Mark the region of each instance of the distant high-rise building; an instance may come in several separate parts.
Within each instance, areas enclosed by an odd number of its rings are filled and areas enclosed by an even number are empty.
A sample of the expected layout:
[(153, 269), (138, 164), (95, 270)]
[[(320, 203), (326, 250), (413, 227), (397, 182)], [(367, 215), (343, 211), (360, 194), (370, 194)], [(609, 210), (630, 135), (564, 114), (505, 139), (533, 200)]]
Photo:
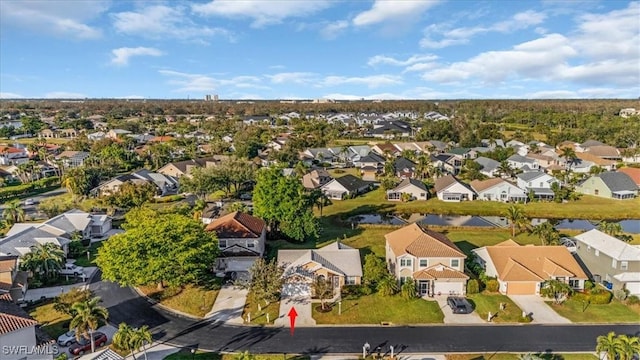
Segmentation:
[(217, 94), (212, 95), (208, 94), (204, 96), (204, 100), (207, 101), (212, 101), (217, 102), (218, 100), (219, 99)]

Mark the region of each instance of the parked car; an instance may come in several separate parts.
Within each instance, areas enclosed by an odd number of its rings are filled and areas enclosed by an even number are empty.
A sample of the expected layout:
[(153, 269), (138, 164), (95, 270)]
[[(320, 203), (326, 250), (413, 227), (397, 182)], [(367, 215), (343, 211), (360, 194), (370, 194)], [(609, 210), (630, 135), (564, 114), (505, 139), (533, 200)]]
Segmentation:
[(447, 303), (452, 310), (453, 313), (458, 314), (467, 314), (473, 312), (473, 307), (467, 299), (463, 297), (457, 297), (451, 296), (447, 298)]
[[(91, 343), (90, 339), (83, 337), (77, 342), (72, 345), (69, 349), (69, 353), (75, 356), (82, 355), (86, 352), (91, 350)], [(106, 344), (107, 340), (107, 336), (101, 332), (94, 332), (93, 336), (95, 347), (98, 348)]]
[(71, 330), (59, 336), (57, 340), (58, 345), (66, 347), (76, 342), (75, 331), (76, 330)]
[(31, 198), (29, 198), (25, 200), (24, 203), (25, 206), (30, 206), (35, 205), (35, 201)]
[(250, 193), (244, 193), (240, 195), (240, 199), (243, 200), (252, 200), (252, 194)]
[(66, 263), (63, 268), (59, 270), (59, 274), (62, 275), (68, 275), (79, 276), (84, 275), (84, 268), (71, 263)]

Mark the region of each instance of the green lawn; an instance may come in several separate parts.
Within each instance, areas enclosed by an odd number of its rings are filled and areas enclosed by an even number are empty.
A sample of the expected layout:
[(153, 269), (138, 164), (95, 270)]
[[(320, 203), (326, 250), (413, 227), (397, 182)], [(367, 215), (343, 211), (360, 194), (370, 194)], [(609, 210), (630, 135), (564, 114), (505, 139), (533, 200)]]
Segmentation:
[[(573, 322), (600, 323), (636, 323), (640, 322), (640, 305), (628, 306), (614, 299), (608, 304), (601, 305), (591, 304), (587, 304), (569, 299), (561, 305), (549, 304), (559, 315), (567, 318)], [(583, 311), (584, 305), (587, 305), (584, 313)]]
[[(279, 301), (270, 303), (266, 308), (264, 303), (261, 304), (262, 306), (261, 310), (258, 310), (257, 302), (254, 297), (253, 293), (249, 293), (243, 311), (242, 318), (247, 319), (248, 313), (251, 313), (251, 325), (267, 325), (272, 324), (278, 318), (279, 314), (280, 303)], [(269, 316), (269, 321), (267, 324), (267, 313)]]
[(30, 315), (42, 325), (42, 329), (53, 338), (56, 339), (61, 335), (69, 330), (69, 323), (71, 319), (69, 315), (56, 311), (53, 306), (53, 303), (45, 303), (47, 304), (40, 305), (30, 309), (27, 309)]
[[(493, 318), (492, 322), (501, 323), (507, 323), (520, 322), (522, 310), (506, 296), (501, 294), (484, 292), (479, 294), (468, 294), (467, 296), (471, 302), (475, 305), (475, 310), (482, 319), (486, 321), (489, 311), (493, 314), (499, 313)], [(505, 303), (506, 305), (505, 310), (500, 310), (500, 303)]]
[(159, 292), (155, 286), (145, 286), (139, 287), (139, 290), (151, 298), (157, 301), (161, 304), (168, 307), (188, 314), (197, 317), (203, 317), (211, 310), (219, 291), (218, 289), (210, 289), (202, 287), (197, 287), (190, 285), (180, 288), (166, 288)]
[[(416, 213), (500, 216), (504, 214), (510, 204), (490, 201), (444, 202), (434, 198), (426, 201), (398, 202), (385, 201), (383, 189), (378, 189), (353, 199), (338, 201), (333, 201), (332, 205), (326, 206), (323, 211), (323, 215), (339, 215), (344, 218), (357, 214), (381, 212)], [(543, 218), (596, 219), (629, 219), (640, 218), (640, 197), (632, 200), (620, 201), (585, 195), (579, 200), (572, 202), (559, 204), (552, 202), (538, 202), (522, 205), (527, 216)]]
[(318, 324), (380, 324), (383, 322), (389, 322), (394, 325), (438, 323), (442, 323), (444, 316), (436, 301), (429, 301), (422, 299), (405, 300), (399, 295), (384, 297), (377, 294), (372, 294), (353, 300), (342, 300), (342, 314), (338, 316), (338, 304), (334, 305), (331, 312), (325, 313), (320, 313), (315, 308), (321, 305), (313, 303), (313, 316)]
[(102, 246), (103, 242), (102, 241), (93, 243), (88, 247), (88, 251), (90, 251), (90, 256), (91, 257), (87, 258), (85, 250), (85, 255), (80, 256), (76, 259), (75, 264), (79, 266), (85, 267), (89, 267), (98, 266), (95, 264), (95, 260), (97, 256), (98, 249)]
[[(507, 353), (487, 353), (485, 354), (447, 354), (446, 357), (447, 360), (519, 360), (519, 354)], [(543, 359), (548, 360), (596, 360), (599, 358), (592, 354), (553, 354), (545, 353), (543, 354), (537, 354), (542, 356)]]

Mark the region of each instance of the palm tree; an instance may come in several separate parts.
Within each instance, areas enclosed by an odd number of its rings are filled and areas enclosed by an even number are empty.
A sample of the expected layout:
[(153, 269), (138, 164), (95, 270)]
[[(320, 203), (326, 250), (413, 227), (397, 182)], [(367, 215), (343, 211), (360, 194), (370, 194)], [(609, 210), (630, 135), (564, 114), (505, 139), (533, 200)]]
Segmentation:
[[(114, 335), (112, 340), (114, 345), (119, 349), (129, 352), (133, 352), (132, 340), (134, 336), (135, 329), (123, 322), (119, 324), (118, 329)], [(135, 356), (136, 355), (132, 354), (134, 359), (135, 360)]]
[(61, 247), (53, 243), (46, 243), (44, 244), (37, 244), (32, 248), (30, 252), (24, 255), (21, 260), (21, 266), (25, 269), (32, 271), (34, 274), (43, 275), (47, 278), (53, 278), (62, 267), (65, 262), (65, 254)]
[(141, 327), (134, 330), (133, 337), (132, 341), (133, 351), (138, 351), (141, 347), (145, 356), (145, 360), (147, 359), (147, 355), (145, 345), (150, 344), (153, 340), (151, 332), (150, 333), (149, 329), (146, 325)]
[(510, 224), (512, 237), (515, 237), (516, 231), (516, 227), (519, 231), (519, 229), (526, 226), (526, 222), (527, 218), (525, 213), (521, 207), (515, 205), (511, 205), (506, 211), (505, 216), (508, 220)]
[(382, 296), (389, 296), (393, 295), (398, 292), (398, 284), (395, 278), (390, 274), (385, 274), (379, 281), (377, 285), (377, 289), (378, 293)]
[(562, 147), (560, 157), (564, 158), (567, 163), (567, 170), (571, 170), (572, 165), (576, 162), (577, 158), (575, 150), (570, 147)]
[(546, 245), (557, 244), (559, 237), (559, 233), (552, 224), (548, 221), (535, 226), (531, 229), (531, 233), (539, 237), (543, 246)]
[(101, 301), (100, 297), (95, 297), (90, 300), (76, 303), (72, 307), (76, 314), (71, 321), (69, 327), (76, 330), (76, 337), (79, 341), (81, 335), (86, 337), (88, 335), (91, 341), (91, 352), (95, 352), (95, 342), (93, 336), (93, 334), (98, 327), (100, 322), (105, 321), (108, 317), (108, 313), (107, 309), (97, 304)]
[(496, 170), (502, 177), (507, 176), (512, 177), (514, 170), (508, 162), (509, 161), (503, 160), (500, 164)]
[(620, 360), (632, 360), (636, 354), (640, 354), (640, 339), (636, 336), (619, 335), (618, 339), (620, 343), (620, 352), (618, 355), (620, 356)]
[(608, 360), (612, 360), (616, 359), (616, 355), (620, 354), (621, 343), (615, 332), (611, 331), (606, 335), (602, 335), (597, 338), (596, 352), (598, 353), (598, 357), (600, 357), (603, 352)]
[(25, 219), (25, 212), (18, 200), (14, 200), (6, 204), (4, 209), (2, 215), (6, 222), (11, 225), (17, 222), (23, 222)]
[(623, 230), (621, 225), (622, 224), (613, 222), (602, 221), (598, 224), (597, 229), (611, 236), (615, 237), (621, 233), (623, 232)]
[(320, 212), (319, 216), (322, 217), (322, 215), (323, 209), (326, 204), (328, 200), (326, 194), (319, 189), (314, 189), (314, 190), (310, 192), (308, 196), (311, 207), (316, 206)]

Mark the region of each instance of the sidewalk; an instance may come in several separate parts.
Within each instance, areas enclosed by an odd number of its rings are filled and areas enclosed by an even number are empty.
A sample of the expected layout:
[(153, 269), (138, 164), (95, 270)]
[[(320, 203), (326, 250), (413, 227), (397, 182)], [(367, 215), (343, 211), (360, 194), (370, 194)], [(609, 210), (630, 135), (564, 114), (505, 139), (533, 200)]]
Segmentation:
[[(147, 360), (162, 360), (166, 357), (181, 350), (181, 348), (156, 342), (146, 347)], [(144, 359), (144, 351), (140, 351), (135, 354), (136, 359)], [(126, 356), (126, 360), (132, 360), (134, 359), (133, 355)]]
[(53, 298), (70, 291), (74, 288), (79, 288), (84, 289), (88, 288), (89, 281), (98, 269), (95, 267), (86, 267), (85, 270), (86, 278), (85, 282), (79, 282), (75, 284), (52, 287), (28, 289), (23, 298), (23, 301), (36, 301), (40, 300), (44, 298)]

